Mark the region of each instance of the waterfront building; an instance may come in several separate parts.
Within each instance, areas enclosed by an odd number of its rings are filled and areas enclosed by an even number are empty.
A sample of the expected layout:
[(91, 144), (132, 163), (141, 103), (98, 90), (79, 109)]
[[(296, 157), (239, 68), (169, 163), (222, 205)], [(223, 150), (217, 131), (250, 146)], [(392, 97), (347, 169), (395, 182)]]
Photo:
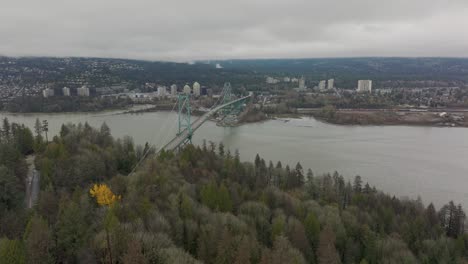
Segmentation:
[(85, 97), (89, 97), (90, 95), (90, 91), (88, 87), (84, 86), (80, 87), (82, 88), (77, 88), (77, 95), (80, 96)]
[(334, 89), (334, 79), (329, 79), (327, 85), (327, 89), (329, 90)]
[(302, 91), (306, 89), (305, 82), (305, 78), (303, 77), (302, 76), (299, 80), (299, 90), (303, 90)]
[(191, 94), (191, 90), (190, 86), (186, 84), (183, 88), (183, 93), (188, 94), (188, 95)]
[(358, 84), (357, 91), (360, 92), (367, 92), (371, 93), (372, 89), (372, 80), (358, 80)]
[(269, 76), (267, 76), (266, 79), (266, 83), (269, 84), (275, 84), (279, 82), (279, 80)]
[(173, 96), (177, 95), (177, 85), (176, 84), (172, 84), (171, 87), (171, 95)]
[(64, 87), (63, 86), (62, 91), (63, 96), (71, 96), (70, 88), (66, 87)]
[(201, 94), (201, 88), (199, 83), (198, 82), (194, 82), (193, 87), (193, 94), (196, 96), (200, 96)]
[(49, 97), (54, 96), (54, 90), (49, 88), (47, 88), (43, 90), (42, 93), (44, 98), (48, 98)]
[(157, 93), (158, 97), (163, 97), (167, 95), (167, 90), (165, 86), (158, 86), (157, 89)]
[(321, 80), (319, 83), (318, 87), (320, 91), (321, 91), (325, 90), (326, 86), (326, 82), (325, 80)]

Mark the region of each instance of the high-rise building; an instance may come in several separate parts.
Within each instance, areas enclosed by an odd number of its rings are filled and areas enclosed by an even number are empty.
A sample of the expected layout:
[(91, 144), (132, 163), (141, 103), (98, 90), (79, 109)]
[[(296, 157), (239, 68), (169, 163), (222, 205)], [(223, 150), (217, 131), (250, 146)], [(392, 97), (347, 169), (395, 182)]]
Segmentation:
[(62, 90), (63, 96), (70, 96), (71, 95), (70, 90), (71, 89), (67, 87), (63, 87)]
[(191, 94), (191, 89), (189, 85), (187, 83), (183, 88), (183, 93), (187, 94)]
[(167, 90), (165, 86), (158, 86), (157, 91), (158, 98), (159, 97), (163, 97), (167, 95)]
[(372, 80), (358, 80), (358, 84), (357, 91), (360, 92), (367, 92), (371, 93), (372, 89)]
[(301, 77), (299, 80), (299, 90), (305, 90), (306, 88), (305, 84), (305, 80), (304, 77)]
[(175, 96), (177, 93), (177, 85), (176, 84), (172, 84), (171, 87), (171, 95)]
[(90, 91), (88, 87), (84, 86), (80, 87), (82, 88), (77, 88), (77, 94), (78, 96), (89, 97), (90, 95)]
[(318, 87), (320, 91), (321, 89), (321, 91), (325, 90), (326, 86), (326, 82), (325, 80), (321, 80), (319, 83)]
[(198, 82), (194, 82), (193, 87), (193, 94), (196, 96), (200, 96), (201, 92), (200, 88), (201, 89), (199, 82), (198, 84)]
[(328, 90), (333, 89), (334, 89), (334, 79), (329, 79), (327, 85), (327, 89), (330, 89)]
[(266, 83), (271, 84), (275, 84), (279, 82), (279, 80), (269, 76), (267, 77), (266, 78)]
[(54, 90), (49, 88), (45, 89), (42, 91), (43, 95), (44, 98), (48, 98), (49, 97), (54, 96)]

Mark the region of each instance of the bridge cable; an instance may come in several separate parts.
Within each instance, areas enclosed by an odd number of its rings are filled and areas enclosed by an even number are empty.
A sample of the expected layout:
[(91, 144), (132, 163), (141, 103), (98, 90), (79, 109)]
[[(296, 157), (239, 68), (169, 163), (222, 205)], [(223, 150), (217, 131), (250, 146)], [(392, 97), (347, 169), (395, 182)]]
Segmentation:
[[(127, 176), (129, 176), (134, 173), (134, 172), (136, 169), (146, 157), (149, 153), (152, 148), (156, 146), (157, 145), (153, 143), (151, 143), (148, 149), (144, 152), (142, 157), (140, 159), (135, 165), (131, 171)], [(174, 110), (178, 102), (176, 100), (169, 114), (163, 122), (162, 125), (157, 133), (154, 134), (151, 140), (151, 142), (152, 142), (154, 141), (156, 136), (162, 133), (162, 129), (166, 127), (166, 124), (169, 119), (170, 115)], [(161, 140), (159, 140), (158, 143), (159, 144)]]

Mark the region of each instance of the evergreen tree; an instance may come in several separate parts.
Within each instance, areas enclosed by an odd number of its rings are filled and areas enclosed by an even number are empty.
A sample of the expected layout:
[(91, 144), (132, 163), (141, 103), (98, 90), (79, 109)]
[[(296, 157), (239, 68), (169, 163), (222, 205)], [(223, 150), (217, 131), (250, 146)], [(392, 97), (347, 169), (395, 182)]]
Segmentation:
[(303, 168), (299, 162), (296, 165), (295, 169), (296, 179), (297, 177), (296, 181), (297, 187), (300, 187), (304, 185), (304, 181)]
[(278, 161), (276, 165), (277, 170), (278, 169), (281, 169), (282, 168), (282, 164), (281, 161)]
[(2, 131), (4, 139), (8, 141), (8, 140), (10, 136), (11, 129), (10, 124), (8, 118), (4, 118), (3, 120), (3, 124)]
[(30, 220), (26, 231), (25, 238), (26, 256), (27, 262), (32, 264), (53, 263), (53, 258), (51, 252), (53, 245), (53, 238), (48, 225), (46, 221), (40, 217), (34, 215)]
[(317, 251), (318, 263), (321, 264), (336, 264), (341, 263), (339, 256), (336, 250), (335, 245), (336, 238), (334, 233), (330, 226), (326, 225), (324, 229), (321, 231), (320, 236), (319, 243)]
[[(34, 129), (35, 129), (35, 133), (37, 138), (42, 138), (42, 125), (39, 119), (40, 118), (36, 118)], [(64, 127), (66, 126), (62, 124), (62, 127)], [(64, 136), (63, 134), (62, 137)]]
[(311, 169), (309, 168), (307, 172), (307, 182), (312, 182), (313, 180), (314, 175)]
[(362, 190), (362, 181), (361, 176), (357, 175), (354, 180), (354, 183), (353, 188), (355, 193), (360, 193)]
[(24, 252), (24, 248), (20, 240), (9, 240), (5, 238), (0, 238), (0, 263), (10, 264), (11, 263), (18, 264), (22, 264), (26, 263), (25, 253)]
[(304, 226), (306, 235), (310, 242), (310, 243), (314, 249), (317, 249), (318, 245), (319, 238), (320, 232), (320, 224), (318, 220), (314, 214), (310, 212), (311, 213), (308, 213), (304, 221)]
[(218, 145), (218, 152), (221, 157), (223, 157), (225, 153), (224, 149), (224, 145), (221, 141)]
[(79, 250), (83, 247), (88, 235), (87, 233), (88, 227), (83, 210), (74, 202), (68, 202), (66, 203), (62, 202), (56, 226), (56, 250), (55, 254), (57, 257), (57, 262), (76, 263)]
[(48, 132), (49, 130), (48, 125), (49, 127), (48, 122), (47, 120), (43, 120), (42, 123), (42, 131), (46, 132), (45, 133), (46, 138), (46, 142), (48, 142)]

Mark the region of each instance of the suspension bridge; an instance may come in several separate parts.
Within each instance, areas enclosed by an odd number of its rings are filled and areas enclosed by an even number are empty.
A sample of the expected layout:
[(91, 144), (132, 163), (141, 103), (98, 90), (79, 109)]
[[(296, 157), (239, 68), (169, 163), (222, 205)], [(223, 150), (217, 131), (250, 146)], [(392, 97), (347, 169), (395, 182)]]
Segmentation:
[[(162, 150), (173, 151), (177, 150), (184, 145), (191, 142), (192, 137), (195, 131), (203, 125), (208, 120), (218, 113), (222, 116), (221, 120), (222, 120), (229, 116), (234, 116), (240, 113), (243, 105), (251, 96), (249, 95), (238, 98), (234, 98), (231, 92), (231, 87), (230, 83), (225, 83), (222, 91), (218, 99), (210, 109), (205, 113), (192, 122), (191, 114), (192, 114), (190, 103), (190, 94), (179, 94), (172, 108), (171, 113), (174, 111), (176, 106), (178, 111), (177, 120), (178, 126), (176, 134), (168, 141), (164, 140), (169, 136), (174, 135), (171, 127), (167, 125), (170, 115), (168, 115), (168, 119), (161, 126), (158, 134), (164, 134), (167, 136), (163, 140), (163, 147), (159, 147), (152, 144), (137, 163), (129, 174), (130, 176), (146, 157), (150, 153), (150, 149), (156, 148), (156, 154), (160, 153)], [(162, 133), (162, 129), (169, 129), (166, 133)]]
[[(215, 114), (221, 110), (230, 108), (235, 109), (237, 105), (241, 104), (251, 96), (249, 95), (231, 101), (215, 107), (210, 110), (191, 123), (190, 122), (190, 108), (185, 108), (186, 110), (185, 117), (183, 117), (179, 106), (179, 127), (177, 135), (169, 142), (161, 149), (170, 150), (175, 150), (182, 145), (188, 142), (191, 142), (191, 140), (193, 133)], [(183, 95), (179, 95), (179, 105), (184, 100), (188, 100), (190, 99), (185, 99)], [(186, 104), (185, 102), (181, 104)]]

